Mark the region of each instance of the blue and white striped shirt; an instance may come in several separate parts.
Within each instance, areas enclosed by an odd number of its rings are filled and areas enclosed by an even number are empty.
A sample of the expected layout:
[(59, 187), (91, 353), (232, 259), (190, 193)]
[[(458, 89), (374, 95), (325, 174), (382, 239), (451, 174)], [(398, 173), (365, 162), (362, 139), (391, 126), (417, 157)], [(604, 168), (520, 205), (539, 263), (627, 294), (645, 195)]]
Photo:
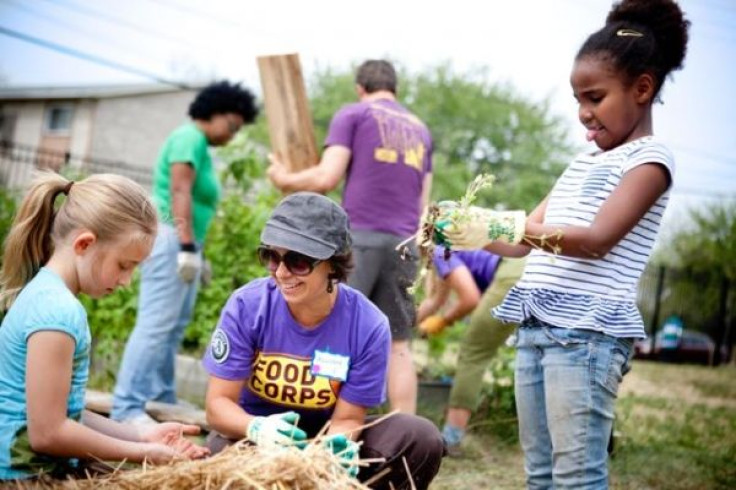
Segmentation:
[[(625, 237), (605, 256), (599, 259), (587, 259), (557, 256), (544, 251), (534, 250), (530, 253), (523, 276), (493, 313), (498, 319), (519, 323), (532, 316), (558, 327), (596, 330), (615, 337), (644, 338), (645, 334), (641, 316), (636, 305), (636, 297), (638, 281), (648, 261), (669, 196), (669, 189), (656, 202)], [(605, 152), (578, 155), (558, 179), (550, 195), (544, 219), (546, 225), (587, 227), (591, 225), (602, 204), (616, 187), (625, 173), (641, 164), (658, 163), (665, 167), (672, 178), (674, 174), (674, 156), (665, 146), (649, 135)]]

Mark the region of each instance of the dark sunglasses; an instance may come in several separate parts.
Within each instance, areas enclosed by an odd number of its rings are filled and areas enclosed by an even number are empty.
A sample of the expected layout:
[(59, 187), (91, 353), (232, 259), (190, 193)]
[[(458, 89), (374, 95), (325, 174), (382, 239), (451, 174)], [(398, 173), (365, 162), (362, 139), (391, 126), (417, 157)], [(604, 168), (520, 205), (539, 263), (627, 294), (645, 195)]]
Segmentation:
[(267, 247), (262, 246), (258, 248), (258, 254), (261, 264), (265, 266), (271, 273), (275, 273), (282, 261), (289, 272), (297, 276), (306, 276), (312, 273), (314, 269), (322, 260), (313, 258), (294, 251), (288, 251), (282, 255), (274, 250)]

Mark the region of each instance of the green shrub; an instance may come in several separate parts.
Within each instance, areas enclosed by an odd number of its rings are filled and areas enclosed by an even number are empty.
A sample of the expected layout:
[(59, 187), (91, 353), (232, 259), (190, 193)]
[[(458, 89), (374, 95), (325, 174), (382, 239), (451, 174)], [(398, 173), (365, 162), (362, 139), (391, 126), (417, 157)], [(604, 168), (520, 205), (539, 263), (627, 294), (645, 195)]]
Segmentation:
[(480, 405), (473, 415), (471, 422), (472, 430), (487, 431), (507, 442), (512, 443), (518, 439), (517, 420), (514, 391), (514, 369), (516, 353), (515, 348), (503, 346), (499, 348), (489, 367), (492, 380), (483, 383), (483, 387)]
[[(5, 189), (0, 189), (0, 243), (2, 243), (4, 248), (5, 237), (6, 237), (10, 229), (17, 207), (16, 201), (11, 193)], [(0, 267), (2, 264), (3, 254), (0, 254)]]

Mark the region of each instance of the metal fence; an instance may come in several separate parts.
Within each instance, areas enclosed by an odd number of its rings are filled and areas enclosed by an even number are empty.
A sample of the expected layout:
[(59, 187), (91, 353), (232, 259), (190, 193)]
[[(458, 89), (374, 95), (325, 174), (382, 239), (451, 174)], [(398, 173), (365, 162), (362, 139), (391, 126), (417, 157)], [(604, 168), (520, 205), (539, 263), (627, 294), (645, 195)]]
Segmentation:
[(648, 334), (652, 340), (670, 314), (682, 318), (685, 328), (705, 333), (716, 343), (712, 361), (716, 365), (730, 360), (734, 356), (732, 351), (736, 335), (736, 285), (729, 280), (722, 271), (697, 272), (660, 266), (648, 266), (639, 283), (638, 302)]
[(73, 176), (101, 173), (113, 173), (126, 176), (137, 182), (145, 187), (150, 188), (152, 180), (152, 172), (150, 168), (139, 167), (120, 161), (97, 158), (87, 158), (67, 152), (52, 151), (32, 146), (5, 141), (0, 141), (0, 186), (6, 189), (15, 190), (23, 188), (30, 180), (34, 171), (40, 169), (47, 169)]

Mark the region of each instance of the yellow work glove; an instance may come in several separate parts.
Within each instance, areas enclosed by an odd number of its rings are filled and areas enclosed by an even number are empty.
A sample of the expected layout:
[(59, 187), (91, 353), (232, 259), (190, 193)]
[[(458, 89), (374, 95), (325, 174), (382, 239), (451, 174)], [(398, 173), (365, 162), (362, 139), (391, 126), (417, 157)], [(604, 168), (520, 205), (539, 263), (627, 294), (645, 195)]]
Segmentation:
[(449, 323), (445, 318), (439, 315), (433, 315), (428, 317), (419, 324), (419, 329), (422, 334), (429, 335), (434, 335), (439, 333), (447, 327)]
[(474, 250), (481, 249), (495, 241), (516, 244), (522, 240), (524, 236), (526, 216), (524, 211), (497, 211), (472, 207), (464, 214), (455, 214), (440, 219), (449, 223), (442, 228), (442, 233), (449, 244), (452, 250)]

